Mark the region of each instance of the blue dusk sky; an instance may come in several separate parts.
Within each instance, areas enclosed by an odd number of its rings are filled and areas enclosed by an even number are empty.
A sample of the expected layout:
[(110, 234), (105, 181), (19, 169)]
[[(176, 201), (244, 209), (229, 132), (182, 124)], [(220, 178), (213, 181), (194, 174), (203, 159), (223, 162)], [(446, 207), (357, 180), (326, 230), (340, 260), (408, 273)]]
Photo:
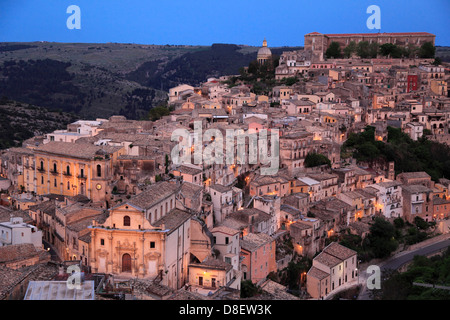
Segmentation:
[[(23, 0), (0, 0), (0, 42), (20, 42), (39, 41), (62, 42), (103, 43), (109, 42), (151, 44), (194, 45), (210, 45), (214, 43), (228, 43), (261, 46), (263, 38), (267, 39), (269, 47), (290, 46), (302, 46), (304, 42), (304, 34), (315, 31), (322, 33), (365, 33), (388, 32), (429, 32), (436, 35), (436, 45), (450, 46), (450, 0), (342, 0), (338, 1), (324, 0), (280, 0), (276, 1), (256, 0), (230, 0), (224, 1), (208, 0)], [(365, 12), (370, 5), (378, 5), (381, 13), (381, 30), (369, 30), (366, 23), (371, 14)], [(80, 21), (81, 29), (68, 29), (66, 22), (73, 12), (67, 13), (67, 8), (73, 4), (80, 8)]]

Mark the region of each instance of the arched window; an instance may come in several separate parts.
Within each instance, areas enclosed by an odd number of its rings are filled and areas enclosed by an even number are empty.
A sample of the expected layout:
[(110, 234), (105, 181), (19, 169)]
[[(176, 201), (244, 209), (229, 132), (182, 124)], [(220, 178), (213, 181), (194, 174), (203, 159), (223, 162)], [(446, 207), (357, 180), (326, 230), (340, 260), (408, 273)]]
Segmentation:
[(130, 217), (128, 216), (124, 216), (123, 221), (123, 225), (126, 226), (130, 226)]
[(71, 166), (67, 165), (66, 170), (67, 175), (70, 175), (70, 167)]
[(53, 171), (56, 172), (57, 172), (57, 165), (55, 162), (53, 165)]
[(97, 165), (97, 177), (101, 177), (101, 165)]
[(43, 161), (40, 161), (40, 170), (44, 170), (44, 165)]

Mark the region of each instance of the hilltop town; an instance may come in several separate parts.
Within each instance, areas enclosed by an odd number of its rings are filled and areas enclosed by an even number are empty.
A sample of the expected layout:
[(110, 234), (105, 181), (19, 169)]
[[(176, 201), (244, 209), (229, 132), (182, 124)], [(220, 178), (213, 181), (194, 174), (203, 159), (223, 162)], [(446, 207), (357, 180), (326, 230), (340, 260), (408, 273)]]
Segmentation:
[[(435, 36), (429, 33), (329, 34), (314, 32), (305, 35), (305, 49), (283, 52), (275, 63), (266, 39), (258, 52), (256, 61), (242, 68), (240, 74), (210, 78), (200, 85), (185, 83), (169, 89), (166, 108), (148, 120), (131, 120), (122, 115), (71, 122), (66, 128), (25, 140), (21, 146), (2, 150), (0, 172), (0, 299), (51, 300), (59, 299), (216, 300), (262, 299), (277, 300), (329, 299), (340, 290), (358, 286), (362, 263), (384, 258), (425, 240), (447, 235), (450, 229), (450, 180), (444, 164), (439, 171), (404, 171), (404, 159), (371, 156), (398, 138), (405, 143), (450, 145), (450, 126), (449, 67), (425, 51), (434, 46)], [(173, 158), (179, 141), (173, 138), (173, 132), (188, 132), (189, 145), (178, 154), (194, 160), (197, 125), (205, 135), (210, 129), (222, 133), (223, 139), (200, 137), (200, 152), (216, 147), (221, 140), (225, 146), (226, 130), (242, 131), (249, 134), (277, 133), (279, 162), (275, 175), (262, 174), (268, 163), (259, 158), (256, 162), (176, 163)], [(372, 226), (384, 223), (397, 227), (396, 242), (390, 251), (390, 239), (379, 248), (373, 238)], [(69, 290), (67, 284), (75, 267), (81, 271), (81, 289)], [(250, 153), (251, 141), (246, 138), (244, 148)], [(403, 225), (412, 226), (414, 230), (402, 229)]]

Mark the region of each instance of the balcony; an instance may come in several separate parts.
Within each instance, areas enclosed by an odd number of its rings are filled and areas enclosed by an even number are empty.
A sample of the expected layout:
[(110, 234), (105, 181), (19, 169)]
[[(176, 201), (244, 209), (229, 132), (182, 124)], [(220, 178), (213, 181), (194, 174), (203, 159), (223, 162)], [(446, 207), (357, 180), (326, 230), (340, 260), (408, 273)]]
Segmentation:
[(57, 171), (52, 170), (49, 172), (53, 175), (57, 175), (60, 173)]
[(70, 177), (73, 175), (69, 172), (63, 172), (63, 175), (66, 176)]
[(77, 175), (77, 178), (80, 179), (86, 180), (88, 178), (86, 176), (82, 175)]

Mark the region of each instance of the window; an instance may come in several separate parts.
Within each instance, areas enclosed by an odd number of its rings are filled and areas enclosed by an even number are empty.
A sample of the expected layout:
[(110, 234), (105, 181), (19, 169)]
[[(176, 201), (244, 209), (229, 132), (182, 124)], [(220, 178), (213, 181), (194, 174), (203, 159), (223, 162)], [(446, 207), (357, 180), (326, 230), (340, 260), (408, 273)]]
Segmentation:
[(103, 246), (104, 246), (104, 239), (100, 239), (100, 245)]
[(55, 178), (54, 181), (54, 187), (57, 187), (57, 182)]
[(44, 166), (43, 161), (40, 161), (40, 170), (44, 171), (42, 170), (44, 170)]
[(56, 174), (57, 170), (57, 165), (55, 162), (53, 165), (53, 172), (55, 172)]
[(225, 244), (229, 244), (229, 238), (227, 237), (225, 237)]
[(67, 185), (67, 190), (70, 190), (70, 183), (68, 180)]
[(124, 216), (123, 221), (123, 225), (126, 226), (130, 226), (130, 217), (128, 216)]
[(80, 169), (80, 177), (84, 177), (84, 169)]
[(70, 168), (69, 164), (66, 168), (66, 174), (69, 175), (70, 175)]
[(102, 173), (101, 172), (101, 165), (97, 165), (97, 177), (101, 177)]
[(153, 249), (155, 248), (155, 243), (156, 242), (152, 241), (150, 243), (150, 248)]

